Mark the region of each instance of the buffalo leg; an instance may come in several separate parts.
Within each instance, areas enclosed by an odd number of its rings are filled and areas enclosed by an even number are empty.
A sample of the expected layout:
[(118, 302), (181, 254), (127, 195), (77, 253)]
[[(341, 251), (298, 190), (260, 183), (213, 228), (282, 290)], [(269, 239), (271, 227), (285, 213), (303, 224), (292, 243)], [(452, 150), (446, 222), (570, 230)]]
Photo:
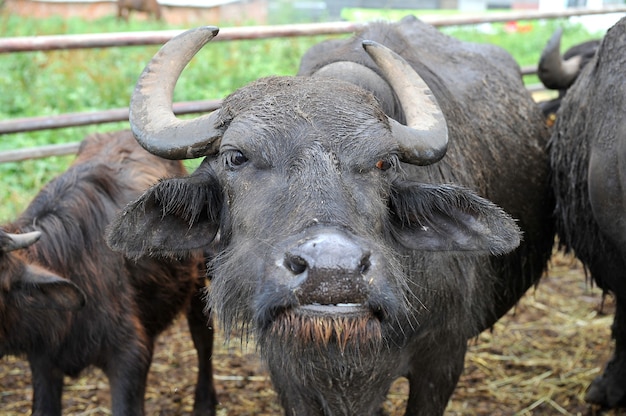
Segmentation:
[(63, 374), (60, 370), (52, 365), (47, 359), (38, 357), (29, 357), (32, 375), (33, 395), (32, 416), (53, 416), (62, 414), (62, 406)]
[(615, 349), (612, 357), (609, 361), (603, 373), (592, 382), (586, 394), (585, 399), (587, 402), (597, 404), (607, 408), (622, 407), (626, 405), (626, 298), (616, 296), (616, 310), (612, 328), (612, 336), (615, 341)]
[(189, 327), (193, 342), (197, 352), (198, 360), (198, 375), (195, 393), (194, 410), (194, 415), (214, 415), (217, 402), (217, 397), (213, 381), (212, 366), (213, 329), (211, 316), (207, 317), (204, 313), (204, 303), (202, 299), (203, 294), (202, 290), (198, 290), (192, 298), (187, 317)]
[(449, 400), (463, 371), (466, 348), (466, 343), (461, 343), (457, 345), (436, 344), (438, 350), (425, 353), (421, 351), (411, 364), (411, 369), (408, 376), (409, 382), (409, 395), (405, 416), (411, 416), (426, 415), (430, 416), (437, 415), (443, 415)]
[(624, 188), (626, 184), (626, 174), (623, 168), (626, 163), (624, 155), (626, 155), (623, 137), (624, 129), (619, 127), (616, 131), (602, 132), (608, 136), (617, 135), (616, 145), (607, 145), (604, 138), (597, 139), (596, 145), (590, 145), (588, 180), (588, 195), (592, 213), (598, 228), (596, 232), (602, 236), (602, 245), (591, 250), (590, 258), (582, 258), (586, 254), (585, 250), (578, 250), (583, 253), (581, 259), (588, 267), (595, 282), (606, 292), (610, 292), (615, 296), (616, 310), (612, 327), (612, 337), (615, 341), (615, 349), (602, 375), (594, 380), (587, 391), (586, 398), (588, 402), (595, 403), (607, 408), (621, 407), (626, 405), (626, 277), (624, 273), (626, 266), (626, 225), (624, 221), (624, 214), (626, 207), (626, 198), (624, 198)]
[(140, 415), (144, 415), (144, 403), (148, 372), (150, 367), (154, 347), (152, 342), (145, 341), (145, 343), (130, 343), (119, 346), (122, 347), (113, 352), (108, 362), (108, 366), (103, 369), (109, 380), (111, 393), (112, 411), (112, 416)]

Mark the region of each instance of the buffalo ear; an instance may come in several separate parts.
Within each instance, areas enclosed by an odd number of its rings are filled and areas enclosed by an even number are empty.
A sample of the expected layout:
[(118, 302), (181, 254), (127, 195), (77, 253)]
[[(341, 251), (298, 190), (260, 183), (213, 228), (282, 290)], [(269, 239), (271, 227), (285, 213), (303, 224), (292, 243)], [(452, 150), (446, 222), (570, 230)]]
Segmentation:
[(217, 181), (213, 176), (208, 177), (195, 174), (185, 178), (176, 178), (163, 180), (150, 188), (135, 201), (127, 205), (123, 211), (116, 216), (108, 228), (107, 242), (113, 250), (119, 251), (132, 258), (138, 258), (143, 256), (170, 257), (184, 256), (194, 250), (208, 246), (215, 237), (219, 228), (219, 217), (222, 201)]
[(394, 235), (398, 242), (409, 249), (425, 251), (469, 251), (486, 252), (497, 255), (512, 251), (520, 244), (521, 232), (514, 220), (500, 208), (491, 202), (462, 187), (450, 185), (434, 185), (411, 183), (397, 186), (392, 195), (391, 201), (392, 209), (395, 213), (393, 228)]
[(85, 295), (81, 289), (72, 282), (51, 272), (37, 266), (31, 265), (26, 265), (19, 281), (10, 288), (14, 296), (20, 299), (20, 303), (23, 307), (27, 307), (39, 309), (51, 309), (65, 311), (79, 311), (85, 304), (86, 300)]

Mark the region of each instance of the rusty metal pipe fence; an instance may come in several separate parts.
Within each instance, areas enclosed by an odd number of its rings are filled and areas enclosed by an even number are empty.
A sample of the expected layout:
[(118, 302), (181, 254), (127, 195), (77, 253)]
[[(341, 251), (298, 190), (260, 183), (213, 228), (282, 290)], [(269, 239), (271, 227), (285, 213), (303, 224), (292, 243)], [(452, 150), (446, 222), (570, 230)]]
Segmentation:
[[(160, 45), (182, 32), (182, 30), (165, 30), (161, 31), (127, 32), (73, 35), (61, 35), (0, 38), (0, 53), (13, 53), (56, 50), (151, 45)], [(364, 24), (348, 22), (295, 24), (268, 26), (257, 26), (222, 28), (219, 35), (213, 41), (226, 41), (326, 35), (348, 34), (357, 30)], [(53, 116), (20, 118), (0, 121), (0, 135), (13, 133), (117, 122), (128, 120), (128, 108), (76, 113), (70, 113)], [(493, 13), (483, 16), (419, 17), (424, 21), (437, 27), (470, 25), (525, 20), (552, 19), (614, 13), (626, 13), (626, 6), (617, 6), (598, 9), (572, 9), (556, 12), (525, 11), (521, 12)], [(0, 163), (52, 156), (72, 154), (78, 150), (78, 143), (70, 143), (0, 152)], [(174, 103), (173, 107), (174, 113), (179, 115), (208, 112), (219, 108), (221, 100), (206, 100)], [(522, 76), (536, 74), (536, 67), (523, 67)]]

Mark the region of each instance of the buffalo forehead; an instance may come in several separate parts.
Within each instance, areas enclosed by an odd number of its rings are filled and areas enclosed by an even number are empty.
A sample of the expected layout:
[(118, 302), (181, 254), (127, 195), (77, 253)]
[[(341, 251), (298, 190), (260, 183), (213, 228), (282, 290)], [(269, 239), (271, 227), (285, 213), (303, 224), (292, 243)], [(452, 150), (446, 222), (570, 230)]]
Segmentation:
[(377, 157), (394, 150), (395, 145), (391, 137), (388, 120), (371, 94), (351, 84), (332, 79), (315, 79), (299, 77), (272, 77), (259, 80), (240, 89), (225, 99), (222, 109), (224, 121), (227, 127), (222, 140), (222, 146), (231, 146), (251, 152), (262, 151), (270, 155), (289, 152), (302, 146), (308, 146), (312, 143), (322, 144), (321, 148), (332, 149), (338, 153), (348, 153), (373, 154)]
[(225, 99), (222, 106), (225, 117), (235, 117), (244, 113), (248, 113), (272, 119), (281, 117), (303, 117), (309, 119), (325, 119), (332, 120), (332, 115), (340, 115), (347, 112), (352, 115), (363, 114), (371, 118), (383, 120), (385, 115), (372, 94), (350, 83), (335, 79), (324, 79), (305, 77), (266, 77), (240, 88)]

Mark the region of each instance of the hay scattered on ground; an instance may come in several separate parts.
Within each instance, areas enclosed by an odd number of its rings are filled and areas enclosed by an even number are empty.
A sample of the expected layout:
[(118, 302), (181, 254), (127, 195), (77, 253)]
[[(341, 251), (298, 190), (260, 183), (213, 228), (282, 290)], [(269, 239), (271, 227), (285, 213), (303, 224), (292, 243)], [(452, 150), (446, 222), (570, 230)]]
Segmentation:
[[(496, 324), (493, 331), (482, 333), (470, 346), (464, 373), (446, 413), (450, 416), (481, 415), (617, 415), (626, 413), (613, 411), (604, 413), (584, 403), (584, 393), (591, 380), (599, 374), (611, 351), (610, 326), (612, 322), (612, 301), (609, 297), (602, 306), (601, 291), (588, 283), (580, 265), (575, 259), (557, 253), (553, 258), (551, 268), (536, 290), (530, 290), (517, 307)], [(253, 345), (241, 346), (236, 340), (225, 346), (222, 336), (217, 337), (214, 357), (215, 377), (220, 402), (218, 415), (253, 416), (278, 415), (282, 412), (263, 365), (258, 361)], [(196, 357), (189, 338), (185, 320), (181, 318), (159, 338), (149, 378), (146, 399), (146, 414), (169, 416), (189, 414), (192, 408), (196, 363)], [(106, 415), (111, 414), (107, 380), (99, 369), (90, 369), (77, 379), (67, 379), (63, 407), (66, 415)], [(32, 391), (29, 370), (26, 361), (6, 356), (0, 362), (0, 413), (7, 416), (29, 414)], [(385, 406), (390, 416), (402, 415), (408, 389), (406, 380), (400, 380), (394, 384)]]

